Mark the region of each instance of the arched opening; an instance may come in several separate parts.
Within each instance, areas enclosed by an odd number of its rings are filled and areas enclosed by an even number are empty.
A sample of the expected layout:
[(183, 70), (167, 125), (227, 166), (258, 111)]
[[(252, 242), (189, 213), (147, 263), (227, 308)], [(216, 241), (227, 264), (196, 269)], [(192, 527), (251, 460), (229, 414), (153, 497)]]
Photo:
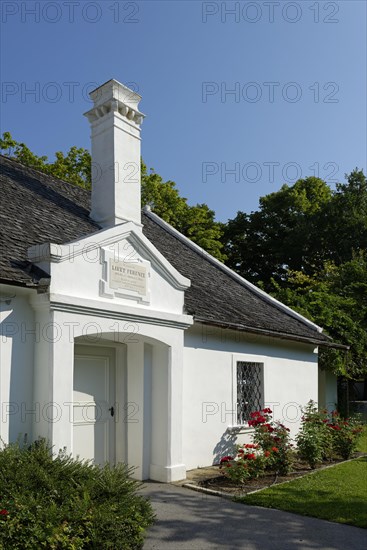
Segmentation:
[(77, 337), (74, 342), (72, 445), (72, 455), (102, 465), (123, 462), (134, 468), (134, 477), (141, 479), (155, 478), (162, 476), (157, 471), (168, 467), (170, 459), (169, 446), (169, 387), (171, 359), (171, 347), (153, 338), (139, 334), (138, 332), (116, 333), (111, 332)]

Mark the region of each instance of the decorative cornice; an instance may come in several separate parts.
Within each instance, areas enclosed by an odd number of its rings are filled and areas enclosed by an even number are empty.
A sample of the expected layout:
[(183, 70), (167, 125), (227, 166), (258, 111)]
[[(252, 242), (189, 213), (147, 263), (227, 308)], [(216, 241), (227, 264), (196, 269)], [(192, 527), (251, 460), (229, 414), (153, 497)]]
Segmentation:
[[(192, 319), (188, 316), (177, 316), (177, 320), (170, 318), (158, 317), (157, 312), (153, 312), (157, 315), (141, 315), (134, 313), (130, 313), (119, 311), (115, 311), (102, 308), (87, 307), (83, 305), (52, 301), (51, 299), (50, 304), (50, 309), (56, 311), (106, 318), (132, 322), (173, 328), (186, 329), (190, 327), (193, 323)], [(180, 320), (179, 317), (186, 317), (187, 321)]]
[(112, 112), (116, 114), (117, 113), (131, 122), (134, 122), (137, 126), (141, 126), (142, 123), (145, 116), (144, 114), (128, 105), (120, 100), (114, 98), (105, 102), (104, 104), (94, 107), (90, 110), (84, 114), (88, 119), (89, 122), (92, 123), (103, 118), (107, 115)]
[(138, 105), (142, 97), (132, 90), (115, 80), (110, 80), (89, 94), (93, 102), (93, 107), (84, 114), (88, 119), (91, 124), (102, 119), (111, 113), (115, 115), (119, 115), (139, 127), (142, 123), (145, 115), (138, 110)]

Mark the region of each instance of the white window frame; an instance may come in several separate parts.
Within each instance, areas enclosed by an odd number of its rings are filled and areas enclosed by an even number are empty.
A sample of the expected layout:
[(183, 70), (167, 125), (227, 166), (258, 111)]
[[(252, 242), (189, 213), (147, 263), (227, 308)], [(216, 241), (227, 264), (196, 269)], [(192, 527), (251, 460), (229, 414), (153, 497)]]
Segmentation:
[(229, 427), (236, 430), (240, 429), (251, 430), (252, 428), (248, 425), (248, 421), (242, 424), (238, 424), (237, 417), (237, 389), (237, 363), (240, 362), (254, 363), (261, 364), (261, 375), (260, 373), (261, 381), (261, 408), (265, 407), (264, 406), (265, 400), (265, 381), (266, 359), (264, 356), (249, 355), (237, 354), (233, 354), (232, 359), (232, 421)]

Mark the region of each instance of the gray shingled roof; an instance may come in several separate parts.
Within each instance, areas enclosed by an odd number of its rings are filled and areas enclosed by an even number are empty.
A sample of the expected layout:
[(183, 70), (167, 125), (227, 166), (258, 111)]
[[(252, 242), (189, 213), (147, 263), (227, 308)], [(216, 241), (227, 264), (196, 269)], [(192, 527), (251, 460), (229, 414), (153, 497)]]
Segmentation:
[[(0, 156), (1, 161), (0, 188), (0, 282), (25, 286), (36, 287), (47, 274), (27, 261), (27, 249), (32, 245), (47, 242), (59, 244), (70, 242), (97, 231), (101, 228), (89, 218), (90, 204), (90, 192), (22, 165), (13, 160)], [(282, 337), (308, 340), (318, 343), (329, 341), (328, 337), (319, 333), (316, 329), (271, 303), (249, 288), (245, 287), (227, 272), (211, 262), (202, 254), (189, 246), (155, 221), (148, 213), (142, 212), (143, 233), (179, 272), (191, 280), (191, 286), (185, 293), (185, 309), (199, 321), (263, 333), (275, 333)]]

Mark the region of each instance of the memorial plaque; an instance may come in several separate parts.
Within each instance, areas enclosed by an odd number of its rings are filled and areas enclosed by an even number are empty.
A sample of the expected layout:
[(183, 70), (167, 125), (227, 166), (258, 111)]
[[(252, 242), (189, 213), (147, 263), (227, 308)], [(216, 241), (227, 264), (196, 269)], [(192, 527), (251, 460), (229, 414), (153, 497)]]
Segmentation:
[(109, 285), (111, 289), (122, 289), (136, 292), (143, 297), (147, 294), (147, 268), (138, 263), (118, 261), (110, 259), (110, 268)]

